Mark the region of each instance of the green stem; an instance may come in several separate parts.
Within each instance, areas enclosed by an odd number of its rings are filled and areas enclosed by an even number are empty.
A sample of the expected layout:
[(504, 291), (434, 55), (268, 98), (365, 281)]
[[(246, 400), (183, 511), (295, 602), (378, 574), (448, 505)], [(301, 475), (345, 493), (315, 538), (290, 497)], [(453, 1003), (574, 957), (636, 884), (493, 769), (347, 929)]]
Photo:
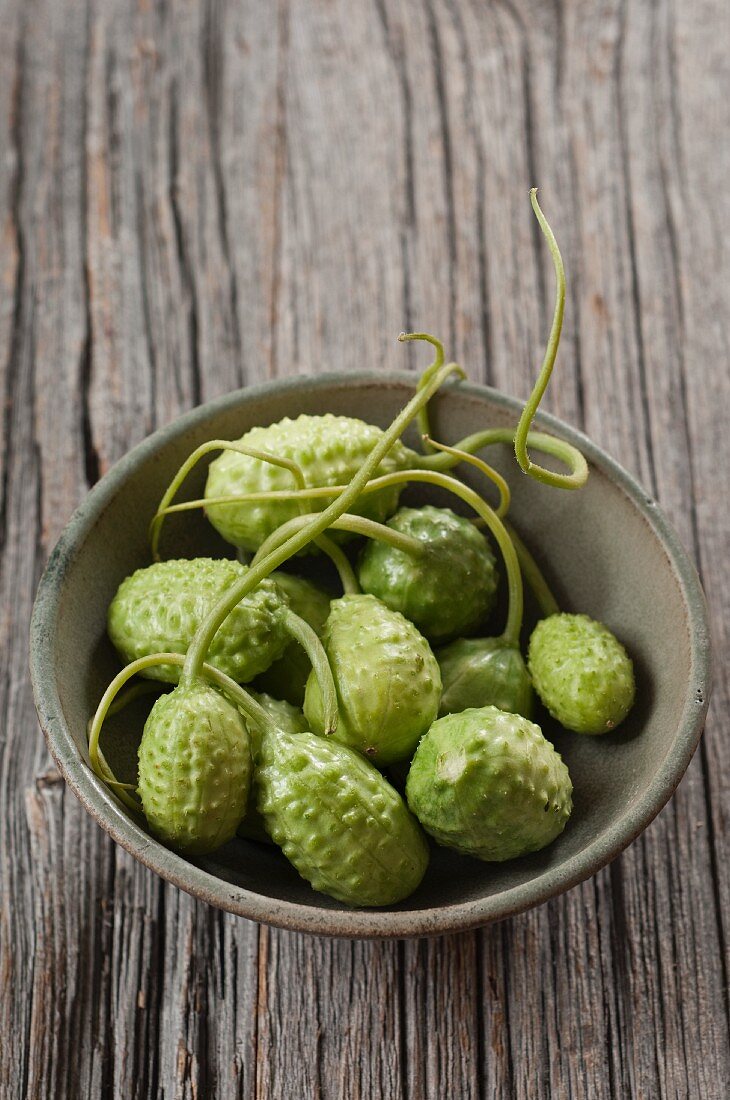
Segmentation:
[[(401, 342), (407, 342), (415, 340), (420, 340), (430, 343), (436, 350), (436, 356), (433, 363), (422, 373), (417, 385), (417, 392), (422, 390), (442, 365), (445, 357), (442, 343), (434, 337), (425, 333), (401, 333), (397, 339)], [(434, 450), (430, 442), (430, 421), (428, 403), (418, 412), (417, 421), (421, 437), (427, 452)]]
[(442, 367), (423, 390), (415, 395), (380, 438), (370, 454), (344, 491), (325, 509), (312, 518), (310, 525), (293, 535), (281, 546), (249, 570), (245, 577), (231, 587), (203, 622), (188, 650), (182, 676), (182, 681), (188, 681), (195, 676), (202, 663), (215, 634), (230, 612), (244, 596), (280, 565), (298, 552), (309, 542), (318, 537), (356, 501), (361, 492), (393, 445), (430, 397), (453, 372), (461, 372), (459, 367), (452, 363)]
[[(568, 466), (570, 473), (550, 475), (560, 479), (560, 486), (569, 489), (579, 489), (586, 483), (588, 475), (588, 467), (584, 456), (577, 448), (565, 441), (541, 432), (530, 431), (526, 438), (527, 444), (532, 448), (553, 456)], [(513, 445), (516, 432), (510, 428), (493, 428), (474, 433), (455, 444), (453, 449), (462, 452), (473, 453), (486, 447), (499, 443)], [(419, 468), (446, 471), (456, 466), (459, 460), (448, 454), (436, 454), (425, 456), (417, 456), (419, 460), (417, 464)]]
[(561, 334), (565, 303), (565, 277), (562, 259), (555, 237), (537, 202), (537, 189), (533, 188), (530, 193), (532, 207), (545, 237), (553, 260), (556, 278), (556, 298), (552, 324), (544, 359), (536, 382), (523, 410), (514, 439), (515, 453), (519, 464), (523, 471), (542, 483), (563, 488), (574, 488), (572, 481), (563, 474), (556, 473), (532, 462), (527, 449), (527, 435), (548, 384), (556, 358)]
[(310, 661), (316, 676), (322, 699), (325, 730), (325, 735), (332, 735), (336, 731), (338, 723), (338, 703), (335, 685), (331, 669), (322, 642), (312, 627), (288, 608), (284, 613), (284, 625), (293, 638), (301, 645)]
[(478, 469), (497, 487), (500, 495), (500, 502), (495, 514), (502, 519), (508, 512), (511, 501), (511, 495), (509, 487), (505, 479), (496, 470), (481, 459), (466, 452), (460, 451), (456, 448), (431, 440), (431, 445), (439, 451), (455, 456), (460, 460), (472, 465)]
[(537, 601), (543, 616), (547, 617), (559, 613), (560, 608), (541, 571), (534, 558), (511, 524), (505, 523), (515, 549), (520, 565), (523, 576)]
[[(167, 506), (159, 511), (153, 519), (153, 523), (164, 515), (213, 506), (221, 506), (268, 501), (316, 500), (329, 498), (343, 492), (346, 486), (317, 486), (299, 490), (273, 490), (198, 499)], [(462, 453), (471, 454), (491, 445), (502, 444), (513, 445), (514, 431), (508, 428), (493, 428), (474, 433), (451, 447), (447, 453), (420, 455), (412, 452), (417, 461), (416, 468), (446, 472), (465, 460)], [(588, 475), (588, 468), (584, 457), (580, 451), (567, 442), (544, 433), (531, 431), (527, 436), (528, 445), (533, 449), (552, 455), (562, 461), (572, 470), (567, 476), (570, 480), (572, 489), (584, 485)], [(378, 491), (382, 486), (380, 478), (370, 480), (362, 490), (363, 494)], [(462, 452), (461, 457), (454, 457), (457, 451)]]
[[(108, 786), (114, 789), (119, 798), (138, 815), (142, 813), (141, 807), (128, 793), (135, 788), (133, 784), (123, 783), (117, 780), (105, 759), (100, 746), (100, 736), (105, 719), (133, 700), (134, 687), (118, 700), (117, 696), (129, 679), (148, 668), (162, 663), (183, 666), (186, 658), (179, 653), (156, 653), (139, 658), (120, 671), (107, 688), (88, 727), (88, 744), (90, 764), (93, 772)], [(264, 732), (271, 730), (275, 725), (269, 713), (246, 691), (229, 677), (211, 665), (203, 664), (200, 673), (222, 690), (239, 708), (247, 721), (252, 722)], [(329, 670), (329, 676), (320, 681), (324, 693), (329, 692), (328, 681), (333, 678)]]
[[(399, 532), (385, 525), (358, 515), (345, 514), (333, 522), (331, 529), (343, 530), (387, 543), (397, 549), (417, 557), (422, 556), (425, 551), (424, 543), (418, 539), (405, 533)], [(252, 564), (256, 563), (283, 543), (291, 534), (300, 530), (305, 526), (308, 516), (297, 516), (283, 524), (271, 534), (259, 548)], [(354, 587), (343, 587), (349, 595), (360, 591), (356, 579)]]

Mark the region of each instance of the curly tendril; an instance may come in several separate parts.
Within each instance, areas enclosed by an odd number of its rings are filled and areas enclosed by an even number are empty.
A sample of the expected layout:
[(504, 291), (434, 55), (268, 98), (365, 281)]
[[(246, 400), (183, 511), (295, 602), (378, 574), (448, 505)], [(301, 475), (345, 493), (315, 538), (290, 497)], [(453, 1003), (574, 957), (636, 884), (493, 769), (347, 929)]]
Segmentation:
[(527, 447), (527, 435), (548, 384), (556, 358), (562, 329), (565, 303), (565, 277), (562, 259), (555, 237), (537, 201), (537, 188), (530, 190), (530, 197), (533, 209), (549, 248), (553, 261), (556, 278), (556, 298), (552, 325), (545, 354), (539, 375), (522, 412), (514, 439), (515, 452), (519, 465), (526, 474), (545, 484), (561, 488), (573, 489), (578, 487), (573, 476), (553, 472), (531, 461)]

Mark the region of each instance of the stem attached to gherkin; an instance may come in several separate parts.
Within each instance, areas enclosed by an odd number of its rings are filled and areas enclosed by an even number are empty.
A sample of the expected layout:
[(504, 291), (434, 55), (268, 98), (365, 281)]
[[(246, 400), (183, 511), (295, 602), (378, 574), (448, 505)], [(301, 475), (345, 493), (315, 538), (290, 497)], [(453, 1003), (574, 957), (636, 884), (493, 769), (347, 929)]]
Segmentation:
[(333, 675), (322, 643), (314, 629), (301, 618), (288, 608), (283, 614), (284, 625), (291, 636), (301, 645), (308, 657), (317, 680), (322, 700), (325, 734), (330, 735), (335, 732), (338, 724), (338, 703)]
[(250, 569), (244, 578), (231, 587), (201, 625), (188, 650), (181, 683), (194, 678), (202, 664), (215, 634), (237, 603), (275, 569), (320, 535), (354, 503), (384, 458), (409, 424), (432, 395), (453, 372), (463, 373), (456, 364), (451, 363), (440, 368), (423, 390), (415, 395), (380, 438), (363, 464), (344, 491), (326, 508), (311, 519), (309, 525), (290, 537), (287, 541)]
[(534, 558), (512, 525), (505, 521), (505, 525), (515, 548), (523, 576), (534, 596), (544, 617), (559, 613), (560, 608), (541, 571)]
[[(98, 777), (114, 790), (127, 807), (140, 814), (141, 808), (130, 792), (134, 790), (134, 785), (117, 781), (100, 747), (100, 735), (106, 717), (119, 711), (137, 696), (160, 687), (159, 684), (136, 684), (120, 697), (121, 690), (132, 677), (150, 668), (166, 663), (182, 667), (186, 657), (178, 653), (157, 653), (144, 656), (126, 666), (108, 686), (88, 727), (88, 743), (91, 768)], [(315, 632), (309, 625), (287, 608), (282, 614), (285, 629), (305, 650), (312, 664), (321, 693), (326, 733), (331, 734), (336, 730), (338, 713), (336, 691), (332, 674), (323, 646)], [(244, 689), (224, 673), (205, 662), (200, 669), (200, 675), (222, 690), (239, 708), (246, 719), (264, 731), (269, 730), (275, 725), (269, 713)]]

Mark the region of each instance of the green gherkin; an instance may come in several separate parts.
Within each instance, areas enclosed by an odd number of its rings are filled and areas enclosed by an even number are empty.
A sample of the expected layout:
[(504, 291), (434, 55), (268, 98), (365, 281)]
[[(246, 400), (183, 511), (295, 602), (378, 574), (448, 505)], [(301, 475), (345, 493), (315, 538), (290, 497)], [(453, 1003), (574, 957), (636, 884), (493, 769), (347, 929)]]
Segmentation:
[(419, 509), (401, 507), (388, 522), (388, 527), (415, 537), (425, 544), (423, 556), (416, 557), (380, 541), (369, 541), (361, 556), (358, 577), (361, 587), (412, 621), (431, 642), (443, 642), (476, 629), (485, 619), (493, 607), (498, 581), (495, 559), (486, 538), (472, 523), (447, 508), (424, 506)]
[[(380, 766), (409, 758), (420, 738), (436, 717), (441, 691), (441, 681), (438, 665), (427, 641), (400, 613), (392, 611), (371, 595), (347, 595), (333, 601), (322, 639), (331, 667), (338, 695), (339, 722), (334, 738), (358, 750)], [(305, 694), (304, 712), (314, 732), (324, 733), (320, 688), (314, 673), (310, 673)]]
[(529, 643), (528, 662), (535, 689), (552, 716), (569, 730), (580, 733), (598, 735), (614, 729), (626, 716), (635, 699), (635, 682), (632, 662), (622, 645), (607, 627), (583, 614), (558, 613), (541, 620), (534, 629)]
[[(348, 484), (384, 434), (381, 429), (356, 418), (329, 414), (315, 416), (303, 414), (294, 420), (286, 418), (267, 427), (254, 427), (236, 442), (298, 463), (308, 488)], [(301, 513), (295, 501), (268, 501), (207, 506), (205, 514), (226, 541), (254, 552), (279, 526)], [(224, 451), (209, 467), (205, 493), (207, 498), (296, 488), (291, 471), (233, 451)], [(401, 486), (393, 486), (361, 497), (350, 511), (380, 521), (386, 519), (397, 507)], [(410, 453), (400, 442), (396, 442), (381, 463), (375, 476), (408, 468)], [(312, 511), (322, 510), (329, 502), (326, 498), (307, 502)], [(331, 537), (342, 540), (348, 537), (346, 533), (332, 531)]]
[[(262, 691), (288, 702), (299, 708), (303, 705), (306, 681), (312, 666), (303, 648), (296, 642), (290, 642), (282, 656), (257, 678), (256, 686)], [(284, 572), (276, 571), (270, 575), (287, 597), (291, 609), (321, 636), (329, 613), (330, 596), (308, 580)]]
[(448, 715), (436, 721), (420, 743), (410, 768), (406, 788), (408, 804), (426, 830), (441, 844), (487, 861), (505, 861), (545, 847), (562, 832), (572, 809), (572, 785), (566, 766), (536, 725), (521, 716), (505, 712), (490, 706)]
[(505, 711), (520, 714), (528, 719), (532, 718), (534, 707), (534, 692), (528, 671), (520, 650), (500, 637), (473, 639), (459, 639), (435, 653), (440, 667), (443, 686), (439, 716), (490, 705)]
[(246, 810), (252, 768), (249, 735), (237, 709), (209, 684), (197, 681), (162, 696), (155, 703), (146, 722), (138, 754), (139, 769), (138, 792), (152, 833), (172, 847), (189, 854), (204, 854), (212, 851), (232, 838)]
[[(159, 562), (137, 571), (122, 582), (108, 610), (108, 633), (124, 663), (158, 652), (173, 652), (185, 654), (199, 626), (227, 589), (247, 573), (248, 567), (235, 561), (199, 558)], [(208, 662), (238, 682), (247, 682), (266, 669), (283, 653), (290, 640), (279, 615), (287, 600), (274, 581), (267, 578), (239, 603), (216, 634), (206, 657)], [(145, 670), (142, 675), (152, 679), (177, 683), (180, 671), (178, 667), (161, 665)]]
[(262, 744), (263, 764), (256, 776), (257, 804), (269, 834), (303, 877), (317, 890), (351, 906), (385, 906), (397, 903), (416, 890), (428, 865), (429, 853), (425, 838), (401, 797), (374, 767), (348, 747), (308, 732), (291, 735), (273, 733), (264, 735)]

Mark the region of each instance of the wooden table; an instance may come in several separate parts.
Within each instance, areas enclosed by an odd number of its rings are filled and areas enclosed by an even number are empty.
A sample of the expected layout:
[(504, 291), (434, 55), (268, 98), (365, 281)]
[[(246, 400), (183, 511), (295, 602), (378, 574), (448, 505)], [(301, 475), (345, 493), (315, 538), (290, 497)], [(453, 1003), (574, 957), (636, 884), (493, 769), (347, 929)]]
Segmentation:
[[(727, 668), (728, 452), (730, 269), (730, 8), (721, 0), (557, 0), (167, 1), (3, 0), (0, 21), (0, 366), (3, 375), (0, 738), (0, 1091), (1, 1097), (268, 1097), (277, 1098), (664, 1097), (725, 1098), (730, 1087), (727, 1013), (730, 771)], [(134, 443), (200, 401), (260, 379), (331, 369), (414, 367), (423, 360), (393, 341), (403, 327), (439, 333), (472, 377), (525, 396), (536, 371), (552, 308), (552, 266), (530, 212), (527, 191), (534, 182), (560, 241), (567, 265), (569, 302), (560, 365), (546, 405), (616, 455), (664, 505), (701, 570), (715, 622), (718, 657), (714, 700), (704, 740), (674, 799), (640, 840), (607, 870), (549, 905), (482, 931), (433, 941), (386, 943), (333, 942), (274, 931), (212, 910), (162, 882), (109, 841), (64, 788), (37, 729), (27, 672), (27, 619), (42, 566), (68, 516), (97, 478)]]

